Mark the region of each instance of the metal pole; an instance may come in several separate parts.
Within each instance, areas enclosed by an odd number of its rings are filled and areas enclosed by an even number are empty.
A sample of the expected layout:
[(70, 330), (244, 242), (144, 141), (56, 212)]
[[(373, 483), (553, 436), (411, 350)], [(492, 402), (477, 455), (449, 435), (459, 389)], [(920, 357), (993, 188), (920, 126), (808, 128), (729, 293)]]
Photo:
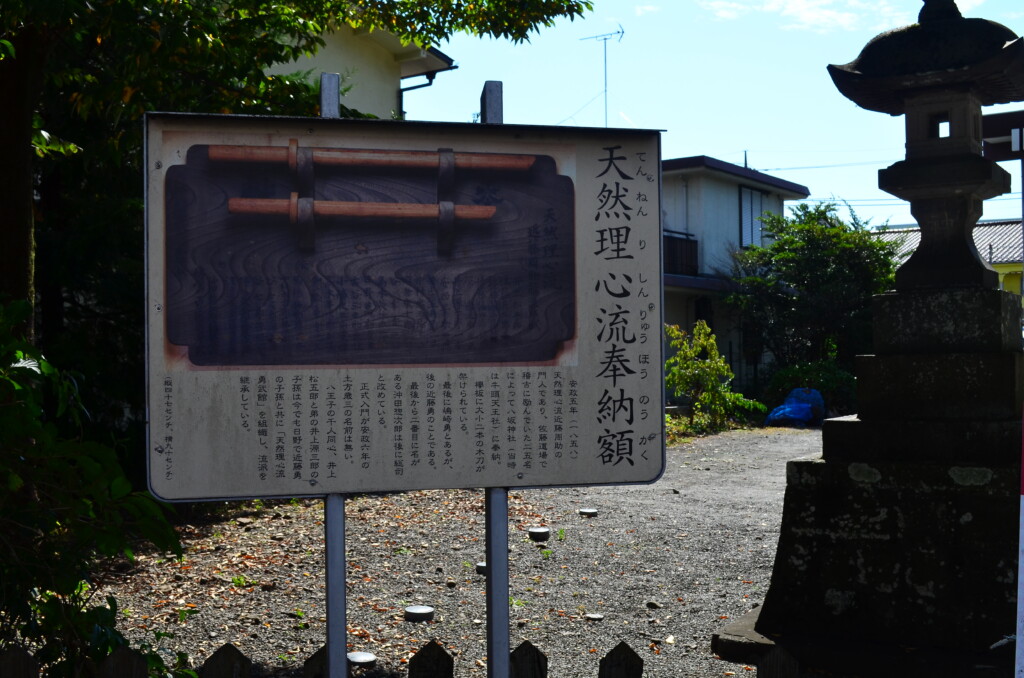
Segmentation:
[[(325, 515), (324, 524), (326, 548), (327, 642), (326, 678), (348, 678), (347, 642), (347, 615), (346, 582), (347, 566), (345, 552), (345, 496), (341, 494), (330, 494), (325, 497)], [(335, 73), (320, 73), (320, 109), (322, 118), (340, 118), (340, 75)]]
[[(506, 488), (486, 488), (485, 493), (485, 513), (486, 609), (487, 678), (508, 678), (510, 671), (508, 540), (508, 494)], [(481, 122), (485, 124), (503, 124), (503, 90), (501, 81), (486, 81), (481, 96)]]
[(604, 88), (603, 92), (604, 96), (604, 127), (608, 128), (608, 82), (607, 59), (607, 45), (609, 38), (605, 38), (603, 41), (604, 76)]
[(582, 40), (595, 39), (603, 41), (603, 69), (604, 87), (603, 91), (604, 105), (604, 127), (608, 128), (608, 79), (607, 56), (607, 42), (614, 36), (619, 36), (619, 42), (624, 34), (624, 30), (620, 23), (618, 32), (610, 33), (582, 38)]
[(347, 658), (346, 575), (347, 567), (345, 553), (345, 496), (341, 494), (329, 494), (325, 499), (326, 582), (327, 600), (327, 669), (326, 674), (328, 678), (346, 678), (348, 674)]
[(509, 600), (508, 535), (508, 496), (506, 488), (486, 488), (485, 495), (486, 536), (485, 541), (486, 581), (485, 589), (486, 606), (487, 678), (508, 678), (510, 673)]

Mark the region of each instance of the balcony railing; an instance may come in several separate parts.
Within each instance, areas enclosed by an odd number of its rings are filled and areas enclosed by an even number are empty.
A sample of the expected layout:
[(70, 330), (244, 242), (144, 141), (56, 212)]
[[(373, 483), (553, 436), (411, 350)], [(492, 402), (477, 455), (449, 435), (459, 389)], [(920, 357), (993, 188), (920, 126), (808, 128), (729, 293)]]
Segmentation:
[(691, 235), (671, 234), (663, 234), (664, 273), (668, 275), (678, 275), (695, 276), (699, 274), (698, 259), (698, 240)]

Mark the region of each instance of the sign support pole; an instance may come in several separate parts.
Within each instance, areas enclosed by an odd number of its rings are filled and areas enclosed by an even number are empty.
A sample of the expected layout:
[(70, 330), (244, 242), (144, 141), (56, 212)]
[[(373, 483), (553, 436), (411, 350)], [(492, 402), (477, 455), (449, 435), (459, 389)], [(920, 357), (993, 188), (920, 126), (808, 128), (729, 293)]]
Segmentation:
[(486, 603), (487, 678), (508, 678), (510, 673), (509, 600), (508, 534), (508, 494), (506, 488), (486, 488), (485, 493), (485, 515), (486, 527), (485, 546), (486, 578), (485, 593)]
[[(1022, 473), (1018, 549), (1018, 596), (1015, 643), (1015, 678), (1024, 678), (1024, 473)], [(1021, 229), (1022, 245), (1024, 247), (1024, 156), (1020, 162), (1021, 171), (1022, 215)], [(1024, 129), (1016, 129), (1013, 135), (1013, 151), (1021, 152), (1024, 133)], [(1019, 292), (1024, 300), (1024, 261), (1022, 261), (1020, 288)], [(1024, 460), (1024, 440), (1022, 440), (1022, 460)], [(1024, 256), (1024, 248), (1021, 255)]]
[[(508, 533), (508, 488), (486, 488), (485, 493), (485, 520), (486, 604), (487, 678), (508, 678), (510, 671)], [(481, 124), (503, 124), (503, 90), (501, 81), (486, 81), (481, 96)]]
[[(330, 494), (325, 497), (325, 516), (324, 520), (326, 559), (327, 630), (326, 639), (327, 652), (326, 673), (327, 678), (348, 678), (347, 639), (347, 612), (346, 583), (347, 567), (345, 549), (345, 494)], [(340, 75), (335, 73), (321, 73), (320, 84), (320, 118), (340, 118)]]
[(326, 583), (327, 609), (327, 633), (326, 637), (327, 657), (326, 674), (328, 678), (345, 678), (348, 674), (347, 658), (346, 577), (347, 565), (345, 555), (345, 494), (329, 494), (325, 498)]

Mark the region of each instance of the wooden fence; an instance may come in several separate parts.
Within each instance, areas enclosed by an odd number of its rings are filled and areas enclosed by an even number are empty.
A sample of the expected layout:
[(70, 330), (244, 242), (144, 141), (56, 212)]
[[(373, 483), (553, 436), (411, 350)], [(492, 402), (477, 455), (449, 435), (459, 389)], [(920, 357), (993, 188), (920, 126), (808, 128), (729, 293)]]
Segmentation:
[[(231, 644), (227, 643), (217, 650), (197, 671), (199, 678), (249, 678), (255, 675), (253, 663)], [(438, 642), (432, 641), (417, 652), (409, 661), (407, 678), (454, 678), (454, 659)], [(147, 678), (147, 662), (142, 654), (122, 646), (105, 659), (94, 674), (98, 678)], [(623, 641), (599, 661), (598, 678), (642, 678), (643, 660)], [(510, 654), (510, 678), (547, 678), (547, 657), (527, 640)], [(0, 678), (39, 678), (40, 669), (34, 658), (24, 649), (13, 647), (0, 656)], [(326, 678), (326, 648), (322, 648), (303, 664), (303, 678)], [(358, 674), (365, 669), (351, 669), (349, 674)], [(393, 673), (396, 678), (401, 674)]]

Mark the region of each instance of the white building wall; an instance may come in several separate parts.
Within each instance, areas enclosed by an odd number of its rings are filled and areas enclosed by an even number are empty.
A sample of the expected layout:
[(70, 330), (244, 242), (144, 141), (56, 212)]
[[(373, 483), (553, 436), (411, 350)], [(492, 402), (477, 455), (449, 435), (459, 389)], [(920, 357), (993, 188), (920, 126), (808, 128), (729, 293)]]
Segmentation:
[(686, 205), (687, 219), (691, 232), (696, 238), (698, 242), (698, 273), (703, 274), (705, 270), (706, 245), (705, 241), (706, 225), (703, 221), (704, 209), (704, 178), (699, 176), (690, 176), (685, 181), (687, 196)]
[(703, 253), (701, 257), (701, 274), (714, 275), (728, 272), (731, 264), (730, 254), (738, 249), (739, 235), (739, 190), (736, 182), (724, 181), (712, 175), (702, 178), (702, 213), (700, 218), (703, 225), (703, 233), (699, 236)]
[[(770, 193), (764, 196), (764, 209), (768, 212), (779, 215), (788, 216), (788, 213), (785, 207), (785, 203), (779, 195), (775, 193)], [(765, 236), (761, 244), (768, 245), (772, 240)]]
[(388, 120), (399, 110), (398, 93), (401, 80), (401, 65), (392, 52), (363, 35), (358, 34), (350, 27), (343, 25), (333, 32), (324, 36), (327, 44), (312, 58), (305, 57), (287, 64), (279, 64), (268, 70), (273, 74), (290, 74), (295, 72), (312, 70), (311, 79), (318, 82), (320, 72), (341, 73), (343, 87), (351, 86), (350, 90), (342, 96), (341, 102), (344, 106)]
[(663, 178), (662, 202), (663, 218), (663, 227), (666, 232), (675, 233), (689, 233), (689, 226), (692, 222), (687, 215), (688, 190), (687, 181), (680, 176), (668, 176)]

